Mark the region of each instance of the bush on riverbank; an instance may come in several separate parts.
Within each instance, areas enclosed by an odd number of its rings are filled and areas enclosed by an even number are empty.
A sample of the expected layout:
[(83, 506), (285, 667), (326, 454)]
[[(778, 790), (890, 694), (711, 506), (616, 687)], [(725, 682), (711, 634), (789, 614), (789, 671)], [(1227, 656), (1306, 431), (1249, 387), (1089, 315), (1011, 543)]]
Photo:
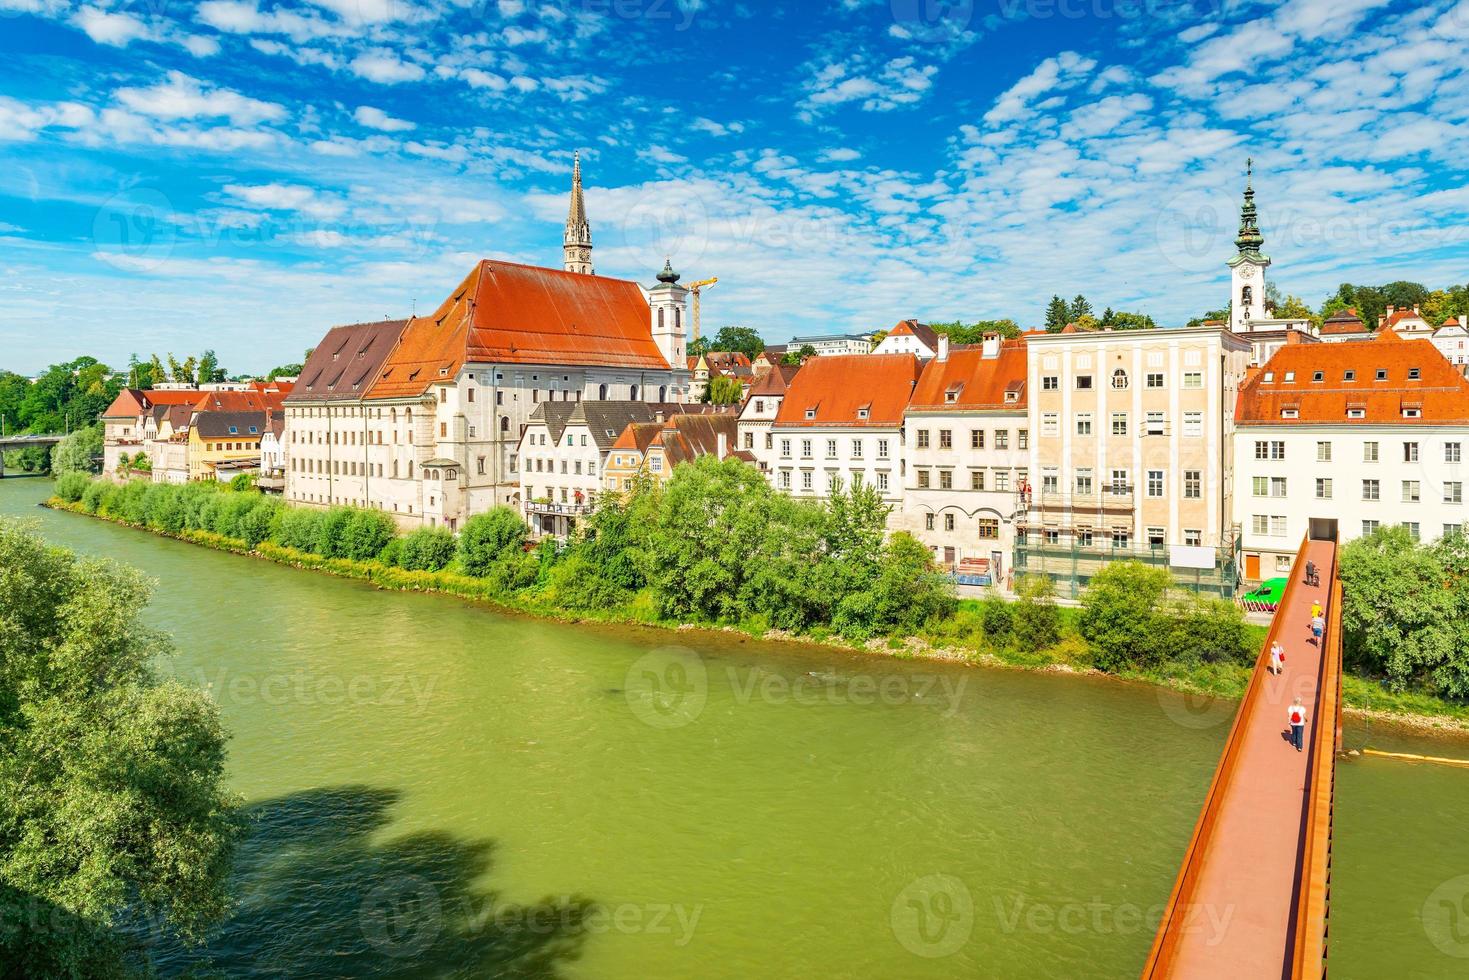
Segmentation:
[(1095, 665), (1104, 671), (1147, 670), (1171, 662), (1247, 662), (1256, 651), (1239, 609), (1234, 604), (1177, 588), (1167, 570), (1132, 561), (1112, 562), (1093, 577), (1082, 595), (1082, 610), (1077, 622), (1078, 634), (1089, 644)]

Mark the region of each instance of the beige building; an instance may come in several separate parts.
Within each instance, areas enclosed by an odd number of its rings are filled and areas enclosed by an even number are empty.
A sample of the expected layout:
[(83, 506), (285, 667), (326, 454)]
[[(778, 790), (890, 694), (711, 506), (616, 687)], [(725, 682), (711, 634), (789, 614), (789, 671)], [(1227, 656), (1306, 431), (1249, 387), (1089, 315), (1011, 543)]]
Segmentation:
[(1172, 569), (1181, 580), (1216, 585), (1232, 594), (1237, 572), (1233, 556), (1239, 538), (1232, 518), (1234, 417), (1237, 396), (1253, 354), (1249, 338), (1218, 326), (1167, 330), (1075, 332), (1029, 336), (1028, 421), (1033, 455), (1025, 533), (1017, 535), (1016, 570), (1069, 574), (1071, 586), (1107, 559), (1135, 556)]

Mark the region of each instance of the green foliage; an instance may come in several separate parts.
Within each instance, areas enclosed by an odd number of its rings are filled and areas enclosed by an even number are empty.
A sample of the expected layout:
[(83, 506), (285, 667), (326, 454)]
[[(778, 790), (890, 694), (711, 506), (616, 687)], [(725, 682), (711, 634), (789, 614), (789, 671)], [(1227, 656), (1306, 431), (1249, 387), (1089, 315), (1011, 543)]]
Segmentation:
[(81, 500), (83, 495), (91, 481), (85, 473), (72, 471), (59, 475), (56, 480), (55, 487), (55, 493), (61, 499), (69, 503), (75, 503)]
[(957, 607), (952, 581), (935, 568), (929, 550), (906, 532), (898, 532), (890, 537), (882, 549), (875, 580), (868, 586), (855, 588), (843, 597), (834, 618), (834, 625), (842, 633), (855, 638), (890, 633), (911, 633), (929, 621), (952, 615)]
[(66, 436), (54, 449), (51, 462), (52, 471), (57, 477), (71, 473), (91, 473), (97, 471), (92, 459), (101, 455), (103, 451), (103, 431), (100, 423), (78, 429)]
[(520, 515), (508, 506), (497, 506), (483, 514), (477, 515), (466, 521), (459, 538), (459, 553), (461, 564), (466, 574), (473, 576), (485, 576), (496, 562), (510, 553), (518, 551), (528, 535), (528, 529)]
[(255, 491), (258, 479), (258, 474), (248, 473), (238, 473), (229, 481), (228, 486), (230, 490), (238, 492)]
[(145, 626), (140, 617), (150, 591), (139, 573), (49, 547), (22, 525), (0, 523), (0, 681), (0, 958), (5, 975), (44, 977), (122, 976), (128, 945), (112, 928), (123, 914), (155, 921), (163, 931), (196, 941), (229, 907), (226, 884), (234, 849), (243, 832), (239, 800), (225, 790), (225, 735), (214, 703), (204, 693), (158, 677), (150, 665), (171, 655), (166, 638)]
[(549, 596), (556, 605), (571, 610), (605, 610), (619, 605), (628, 599), (628, 591), (615, 583), (583, 552), (572, 552), (549, 568), (547, 585)]
[(980, 602), (979, 614), (981, 627), (986, 641), (995, 647), (1001, 649), (1009, 647), (1013, 641), (1014, 613), (1013, 605), (992, 589)]
[(304, 552), (315, 552), (321, 537), (321, 529), (326, 515), (323, 511), (302, 507), (285, 507), (276, 521), (270, 540), (281, 546)]
[[(445, 567), (453, 560), (456, 549), (456, 542), (452, 533), (444, 529), (420, 528), (401, 538), (396, 550), (396, 564), (403, 569), (417, 571), (437, 571)], [(386, 562), (388, 557), (385, 550), (383, 557)]]
[(1235, 605), (1176, 588), (1168, 571), (1133, 561), (1112, 563), (1094, 576), (1082, 596), (1082, 607), (1077, 630), (1090, 646), (1095, 666), (1105, 671), (1146, 670), (1165, 663), (1217, 662), (1241, 662), (1250, 654), (1254, 640)]
[(34, 381), (12, 372), (0, 371), (0, 413), (7, 435), (22, 432), (57, 434), (90, 426), (108, 406), (123, 386), (124, 376), (113, 377), (112, 369), (94, 358), (85, 356), (51, 366)]
[(704, 401), (716, 405), (730, 405), (739, 403), (743, 396), (743, 386), (737, 379), (723, 375), (717, 375), (710, 380), (704, 395)]
[(1018, 325), (1011, 319), (977, 321), (971, 324), (965, 324), (960, 321), (929, 324), (936, 333), (948, 336), (953, 344), (960, 345), (977, 344), (982, 342), (985, 335), (991, 333), (997, 333), (1006, 339), (1013, 339), (1020, 336), (1021, 331)]
[(1343, 618), (1346, 663), (1358, 669), (1385, 676), (1394, 691), (1417, 685), (1462, 700), (1469, 692), (1469, 570), (1464, 539), (1457, 535), (1430, 547), (1417, 543), (1403, 527), (1382, 528), (1343, 547), (1340, 558), (1340, 572), (1344, 589)]
[(347, 528), (354, 515), (354, 509), (344, 506), (337, 506), (329, 509), (324, 513), (318, 526), (317, 538), (311, 550), (318, 554), (328, 558), (346, 557), (346, 540)]
[(1054, 645), (1060, 638), (1059, 614), (1056, 605), (1054, 584), (1048, 576), (1032, 575), (1022, 577), (1017, 584), (1017, 601), (1014, 606), (1011, 627), (1013, 641), (1017, 647), (1023, 650), (1041, 650)]
[(283, 505), (275, 498), (255, 494), (248, 509), (236, 521), (237, 536), (252, 550), (270, 538), (271, 533)]
[(389, 515), (380, 511), (367, 509), (354, 509), (344, 528), (343, 539), (340, 546), (340, 556), (360, 561), (376, 559), (396, 534), (396, 525)]
[(1044, 321), (1044, 329), (1048, 332), (1053, 333), (1060, 332), (1066, 325), (1070, 316), (1068, 303), (1058, 295), (1053, 295), (1047, 306)]
[(93, 481), (85, 488), (81, 500), (82, 505), (86, 512), (95, 514), (99, 512), (105, 496), (109, 492), (110, 485), (102, 481)]
[(1093, 316), (1093, 307), (1083, 294), (1078, 294), (1068, 306), (1068, 315), (1071, 321), (1078, 321), (1085, 317), (1089, 317)]
[(1156, 329), (1156, 324), (1152, 317), (1144, 314), (1124, 311), (1113, 311), (1108, 308), (1099, 322), (1100, 326), (1116, 330), (1147, 330)]
[(765, 343), (754, 329), (747, 327), (727, 325), (720, 328), (714, 336), (709, 349), (717, 351), (735, 351), (744, 353), (751, 361), (765, 349)]

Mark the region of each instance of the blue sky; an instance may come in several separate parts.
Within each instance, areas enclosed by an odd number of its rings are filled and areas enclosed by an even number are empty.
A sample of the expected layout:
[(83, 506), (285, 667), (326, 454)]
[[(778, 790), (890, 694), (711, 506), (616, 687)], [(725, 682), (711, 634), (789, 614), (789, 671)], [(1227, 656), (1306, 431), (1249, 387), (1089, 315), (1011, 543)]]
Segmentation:
[(265, 0), (0, 0), (0, 368), (28, 371), (85, 352), (121, 365), (129, 353), (216, 351), (231, 371), (263, 370), (298, 357), (329, 325), (433, 308), (481, 256), (558, 266), (572, 150), (581, 147), (598, 272), (648, 282), (667, 253), (686, 278), (720, 276), (704, 303), (705, 324), (747, 323), (775, 342), (796, 333), (887, 327), (902, 317), (1039, 320), (1052, 292), (1150, 313), (1167, 325), (1223, 304), (1246, 155), (1255, 157), (1262, 223), (1277, 285), (1317, 305), (1339, 282), (1415, 279), (1434, 287), (1468, 279), (1469, 0), (1382, 3), (1371, 0), (988, 0), (947, 4), (916, 0), (765, 4), (682, 0), (327, 0), (278, 4)]

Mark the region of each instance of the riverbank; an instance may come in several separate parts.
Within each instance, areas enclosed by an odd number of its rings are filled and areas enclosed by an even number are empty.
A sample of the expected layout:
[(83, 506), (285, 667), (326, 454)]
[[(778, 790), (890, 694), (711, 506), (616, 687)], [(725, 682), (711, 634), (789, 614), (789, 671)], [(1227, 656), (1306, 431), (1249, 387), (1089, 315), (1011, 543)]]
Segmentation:
[[(940, 630), (922, 630), (914, 636), (853, 642), (825, 628), (799, 633), (773, 629), (761, 621), (747, 621), (736, 625), (673, 621), (660, 616), (646, 589), (611, 609), (569, 610), (536, 593), (504, 592), (490, 580), (449, 571), (410, 571), (378, 561), (330, 558), (264, 541), (251, 548), (244, 540), (202, 530), (164, 531), (110, 514), (100, 514), (53, 496), (43, 506), (242, 556), (366, 582), (384, 590), (438, 593), (486, 605), (504, 613), (568, 623), (602, 623), (684, 631), (742, 633), (756, 639), (811, 645), (907, 659), (929, 659), (999, 668), (1102, 676), (1188, 694), (1236, 700), (1242, 695), (1253, 667), (1229, 662), (1171, 663), (1152, 669), (1105, 672), (1090, 666), (1087, 646), (1075, 631), (1076, 609), (1060, 609), (1061, 640), (1043, 650), (986, 647), (981, 636), (965, 624), (980, 615), (978, 600), (960, 600), (958, 613)], [(1417, 692), (1391, 692), (1374, 679), (1348, 673), (1343, 682), (1343, 702), (1349, 718), (1384, 722), (1420, 731), (1469, 732), (1469, 707)], [(1253, 640), (1263, 644), (1266, 627), (1250, 626)]]

